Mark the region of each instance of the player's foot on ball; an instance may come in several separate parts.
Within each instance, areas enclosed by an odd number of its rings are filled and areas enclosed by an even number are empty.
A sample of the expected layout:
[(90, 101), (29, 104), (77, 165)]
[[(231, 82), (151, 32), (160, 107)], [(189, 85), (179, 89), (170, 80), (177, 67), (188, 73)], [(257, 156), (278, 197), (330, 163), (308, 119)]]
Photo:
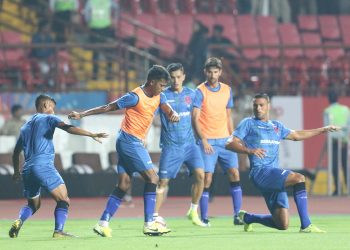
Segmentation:
[(14, 221), (9, 231), (9, 237), (14, 238), (16, 238), (17, 237), (23, 223), (22, 222), (20, 219), (18, 219)]

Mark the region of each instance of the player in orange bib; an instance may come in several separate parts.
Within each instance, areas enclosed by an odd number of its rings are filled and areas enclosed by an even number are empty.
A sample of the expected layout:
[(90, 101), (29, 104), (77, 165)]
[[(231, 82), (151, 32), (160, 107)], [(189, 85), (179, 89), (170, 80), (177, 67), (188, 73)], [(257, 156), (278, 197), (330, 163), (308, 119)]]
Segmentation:
[(125, 115), (121, 128), (117, 138), (116, 149), (119, 157), (118, 164), (118, 184), (108, 199), (105, 209), (99, 221), (92, 230), (103, 237), (112, 237), (111, 230), (109, 226), (109, 221), (119, 207), (126, 192), (129, 189), (131, 178), (134, 172), (138, 172), (145, 180), (144, 195), (144, 211), (145, 213), (143, 233), (147, 235), (161, 235), (170, 232), (169, 229), (154, 221), (153, 216), (156, 198), (156, 189), (159, 179), (152, 162), (151, 158), (144, 145), (144, 141), (147, 133), (151, 125), (155, 111), (159, 106), (166, 115), (168, 119), (173, 122), (179, 121), (179, 116), (171, 107), (167, 102), (166, 96), (162, 92), (170, 78), (169, 74), (165, 68), (156, 64), (148, 71), (147, 82), (143, 85), (126, 94), (117, 100), (106, 105), (88, 110), (80, 113), (74, 111), (69, 114), (69, 118), (74, 119), (80, 119), (85, 116), (99, 114), (126, 108)]
[(198, 142), (202, 150), (202, 155), (205, 166), (205, 177), (204, 188), (200, 202), (201, 220), (208, 226), (210, 226), (208, 215), (209, 189), (212, 182), (212, 178), (215, 168), (216, 162), (218, 161), (222, 169), (228, 176), (230, 183), (230, 192), (232, 197), (234, 224), (239, 225), (243, 224), (238, 215), (241, 206), (242, 198), (242, 192), (240, 184), (240, 178), (238, 168), (238, 159), (237, 154), (225, 149), (225, 144), (229, 137), (233, 131), (233, 122), (231, 116), (231, 111), (233, 104), (232, 90), (228, 85), (218, 82), (222, 72), (222, 63), (220, 59), (212, 57), (207, 60), (204, 67), (204, 72), (208, 80), (197, 87), (196, 94), (193, 106), (192, 121), (194, 128), (198, 138)]

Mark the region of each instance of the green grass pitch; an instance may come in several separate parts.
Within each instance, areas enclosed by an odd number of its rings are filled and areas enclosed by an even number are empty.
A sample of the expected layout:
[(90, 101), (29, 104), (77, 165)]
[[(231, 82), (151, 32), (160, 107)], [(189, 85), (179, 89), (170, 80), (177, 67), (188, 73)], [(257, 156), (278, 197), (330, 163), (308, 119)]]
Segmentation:
[(124, 219), (114, 218), (110, 224), (113, 231), (113, 238), (103, 238), (93, 233), (92, 228), (97, 220), (81, 220), (75, 219), (67, 220), (65, 230), (80, 237), (79, 238), (69, 239), (52, 239), (53, 220), (28, 220), (21, 230), (18, 238), (10, 239), (7, 234), (12, 221), (6, 220), (0, 221), (0, 249), (5, 250), (9, 249), (32, 250), (46, 249), (50, 250), (61, 249), (81, 249), (85, 250), (92, 249), (96, 250), (113, 249), (121, 250), (126, 249), (162, 249), (166, 250), (207, 249), (219, 250), (223, 249), (246, 250), (312, 250), (350, 250), (350, 216), (321, 215), (323, 216), (312, 216), (313, 223), (328, 232), (324, 234), (302, 234), (298, 232), (299, 226), (299, 221), (297, 217), (291, 217), (289, 230), (279, 231), (254, 224), (254, 232), (249, 233), (243, 232), (243, 226), (233, 226), (231, 217), (211, 218), (212, 228), (200, 228), (193, 226), (186, 218), (167, 218), (168, 225), (173, 231), (165, 236), (157, 237), (143, 236), (142, 231), (143, 219)]

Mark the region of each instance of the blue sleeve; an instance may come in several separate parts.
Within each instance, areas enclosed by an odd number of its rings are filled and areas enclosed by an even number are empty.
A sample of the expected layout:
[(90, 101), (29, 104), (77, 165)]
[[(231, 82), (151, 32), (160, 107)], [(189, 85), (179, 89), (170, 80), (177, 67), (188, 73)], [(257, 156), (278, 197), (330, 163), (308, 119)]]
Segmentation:
[(284, 139), (291, 133), (291, 129), (285, 127), (283, 124), (279, 122), (279, 126), (281, 133), (280, 132), (281, 136), (281, 139)]
[(226, 108), (229, 109), (233, 108), (234, 107), (233, 96), (232, 92), (232, 88), (230, 88), (230, 95)]
[(242, 120), (238, 125), (234, 131), (232, 135), (238, 138), (243, 141), (245, 137), (246, 137), (249, 132), (250, 128), (249, 118), (245, 118), (247, 119)]
[(133, 92), (130, 92), (117, 99), (116, 104), (118, 109), (122, 109), (132, 107), (138, 104), (139, 98), (137, 94)]
[(167, 99), (165, 94), (162, 92), (160, 94), (160, 104), (164, 104), (167, 103)]
[(203, 100), (203, 92), (202, 94), (201, 90), (197, 89), (196, 88), (195, 95), (193, 103), (193, 107), (199, 108), (200, 110)]
[(57, 127), (59, 123), (60, 123), (64, 122), (58, 117), (54, 115), (50, 115), (49, 118), (49, 123), (51, 127)]

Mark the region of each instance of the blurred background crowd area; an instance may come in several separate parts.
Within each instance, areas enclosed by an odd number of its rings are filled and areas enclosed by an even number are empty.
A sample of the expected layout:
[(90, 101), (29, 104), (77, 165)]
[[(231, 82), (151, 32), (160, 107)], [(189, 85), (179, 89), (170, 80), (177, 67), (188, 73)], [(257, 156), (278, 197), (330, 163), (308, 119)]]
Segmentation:
[(342, 96), (350, 96), (350, 1), (342, 0), (165, 0), (2, 0), (0, 14), (0, 92), (27, 92), (50, 91), (54, 92), (107, 90), (113, 97), (117, 97), (143, 83), (147, 68), (155, 63), (165, 65), (175, 61), (183, 63), (187, 74), (186, 85), (194, 87), (203, 80), (203, 63), (208, 56), (218, 56), (224, 61), (223, 80), (234, 88), (235, 95), (239, 97), (257, 91), (267, 92), (272, 95), (324, 96), (331, 90), (335, 90)]

